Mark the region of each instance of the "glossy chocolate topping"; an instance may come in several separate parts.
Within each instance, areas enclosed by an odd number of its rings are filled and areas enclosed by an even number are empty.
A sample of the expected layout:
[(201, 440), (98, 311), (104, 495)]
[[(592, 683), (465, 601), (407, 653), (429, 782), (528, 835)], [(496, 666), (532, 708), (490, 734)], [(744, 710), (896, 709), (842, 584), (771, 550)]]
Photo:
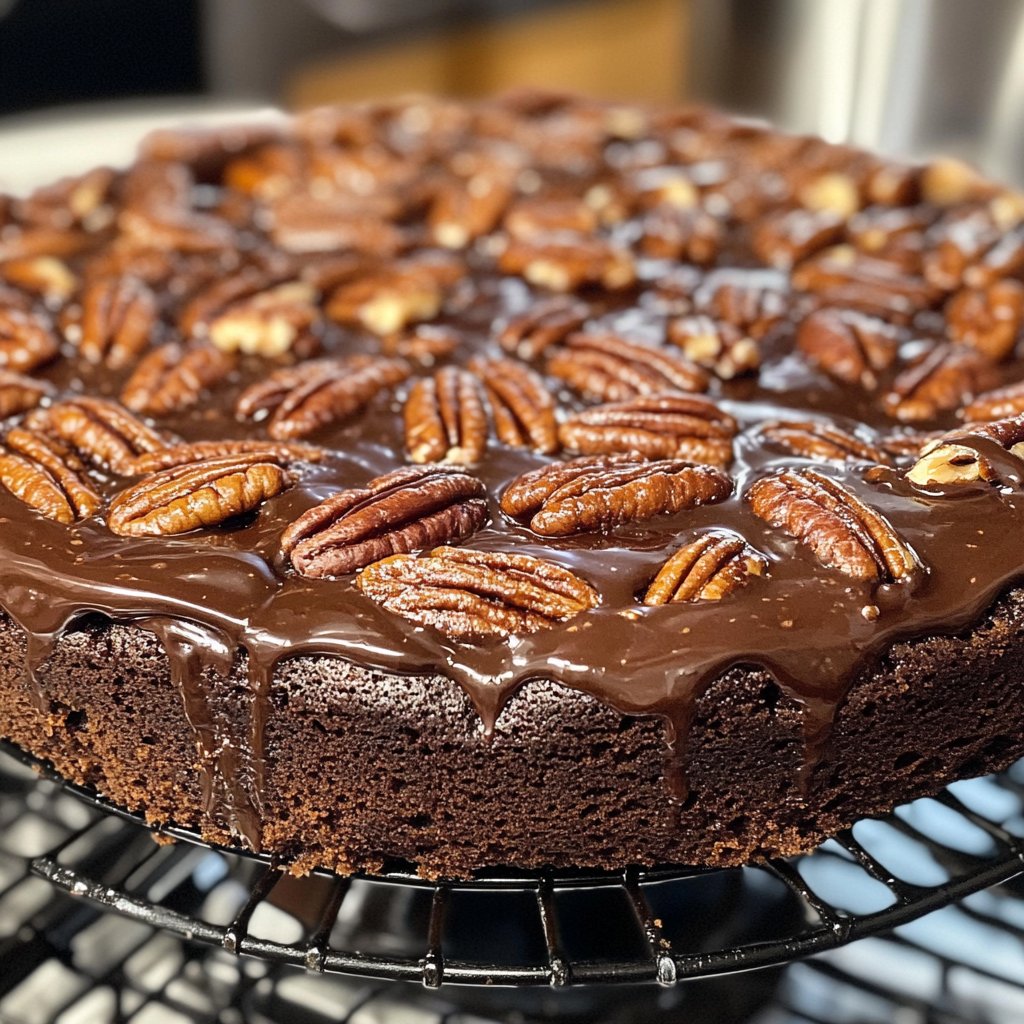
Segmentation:
[[(303, 438), (327, 450), (323, 461), (294, 464), (295, 484), (228, 522), (176, 535), (120, 536), (108, 529), (105, 510), (67, 525), (46, 517), (0, 488), (0, 606), (29, 636), (28, 673), (41, 706), (47, 701), (45, 663), (56, 639), (86, 613), (97, 613), (153, 631), (165, 646), (203, 766), (207, 810), (259, 847), (263, 732), (275, 663), (298, 654), (334, 655), (395, 673), (439, 672), (459, 682), (490, 732), (513, 690), (538, 676), (584, 691), (625, 714), (660, 716), (666, 721), (671, 782), (683, 797), (687, 727), (697, 695), (730, 666), (762, 666), (803, 706), (808, 768), (822, 756), (836, 709), (854, 681), (896, 640), (964, 630), (1020, 576), (1024, 517), (1019, 460), (994, 442), (974, 442), (1000, 470), (999, 481), (919, 486), (904, 478), (914, 454), (839, 462), (787, 449), (762, 435), (763, 424), (781, 419), (837, 427), (882, 450), (915, 449), (913, 436), (963, 425), (957, 411), (977, 393), (1024, 378), (1013, 352), (1019, 321), (1006, 354), (978, 356), (921, 415), (898, 406), (908, 371), (954, 334), (943, 310), (990, 251), (945, 229), (972, 216), (1005, 234), (1006, 195), (971, 178), (950, 206), (928, 201), (929, 168), (905, 168), (811, 139), (796, 140), (707, 114), (670, 115), (566, 101), (518, 98), (473, 109), (426, 102), (308, 116), (285, 141), (156, 139), (142, 168), (171, 166), (200, 178), (186, 185), (190, 222), (173, 226), (210, 238), (210, 252), (198, 252), (194, 238), (144, 237), (124, 215), (141, 175), (112, 177), (90, 218), (72, 226), (58, 216), (72, 193), (41, 213), (42, 200), (8, 203), (8, 224), (0, 223), (0, 277), (12, 261), (52, 255), (76, 280), (62, 296), (39, 300), (17, 274), (6, 274), (8, 300), (16, 292), (60, 335), (61, 310), (81, 301), (82, 282), (119, 274), (149, 276), (160, 307), (146, 343), (208, 343), (201, 330), (182, 327), (181, 309), (213, 280), (232, 278), (247, 266), (274, 267), (273, 281), (316, 280), (318, 310), (331, 305), (325, 254), (360, 250), (361, 274), (393, 274), (396, 261), (447, 242), (466, 268), (429, 322), (452, 329), (457, 349), (431, 366), (414, 361), (411, 379), (378, 392), (365, 408)], [(573, 570), (599, 592), (601, 605), (535, 633), (485, 638), (450, 636), (390, 612), (359, 592), (355, 575), (312, 579), (298, 574), (279, 548), (283, 530), (322, 499), (407, 464), (402, 407), (415, 379), (480, 354), (509, 358), (497, 339), (503, 326), (550, 296), (535, 269), (503, 273), (500, 258), (516, 204), (548, 193), (622, 205), (580, 229), (535, 230), (572, 248), (591, 238), (611, 239), (635, 265), (635, 282), (570, 281), (588, 308), (586, 328), (682, 356), (688, 349), (668, 342), (670, 324), (698, 313), (730, 326), (757, 348), (759, 369), (727, 378), (711, 373), (707, 395), (738, 422), (727, 500), (596, 532), (544, 538), (500, 512), (498, 498), (517, 475), (574, 453), (538, 454), (491, 440), (480, 463), (467, 468), (487, 489), (490, 518), (465, 544), (477, 549), (534, 555)], [(756, 514), (747, 492), (754, 481), (785, 468), (813, 467), (878, 512), (915, 556), (918, 568), (904, 579), (856, 579), (787, 526)], [(303, 358), (302, 343), (315, 338), (316, 357), (392, 352), (395, 336), (413, 337), (411, 324), (382, 333), (318, 314), (284, 355), (241, 355), (193, 406), (145, 417), (157, 430), (186, 441), (266, 438), (267, 421), (239, 418), (236, 401), (246, 387)], [(718, 599), (647, 607), (642, 595), (669, 555), (709, 528), (731, 530), (767, 559), (767, 570)], [(898, 339), (891, 360), (850, 384), (796, 343), (798, 326), (821, 306), (882, 318)], [(117, 399), (136, 364), (91, 363), (65, 328), (59, 357), (30, 369), (56, 389), (46, 402), (81, 393)], [(199, 673), (206, 666), (226, 674), (239, 658), (248, 665), (249, 703), (241, 736), (210, 711)], [(651, 210), (686, 227), (692, 210), (706, 211), (719, 235), (711, 259), (680, 242), (668, 257), (649, 240)], [(442, 184), (455, 180), (477, 194), (491, 174), (507, 192), (494, 216), (461, 208), (448, 235), (437, 227)], [(321, 210), (303, 230), (331, 237), (298, 244), (283, 230), (282, 197), (324, 196), (346, 212), (336, 224)], [(955, 288), (933, 287), (926, 254), (955, 243), (962, 262)], [(369, 216), (400, 236), (401, 257), (380, 254), (381, 239), (352, 241)], [(92, 467), (87, 473), (105, 503), (137, 478)], [(777, 226), (779, 212), (807, 210), (830, 230), (792, 234)], [(546, 376), (562, 416), (597, 403)], [(786, 253), (798, 246), (794, 272), (763, 268), (764, 254)], [(904, 209), (918, 214), (909, 229), (889, 231), (885, 219)], [(838, 283), (823, 270), (829, 259), (856, 270)], [(763, 324), (736, 296), (760, 306), (781, 305)], [(896, 196), (882, 192), (882, 171), (905, 182)], [(466, 179), (458, 166), (473, 157), (484, 169)], [(371, 184), (353, 186), (354, 165), (363, 166)], [(973, 360), (979, 349), (962, 339), (952, 343)], [(329, 186), (314, 168), (333, 161)], [(819, 195), (839, 193), (838, 213)]]

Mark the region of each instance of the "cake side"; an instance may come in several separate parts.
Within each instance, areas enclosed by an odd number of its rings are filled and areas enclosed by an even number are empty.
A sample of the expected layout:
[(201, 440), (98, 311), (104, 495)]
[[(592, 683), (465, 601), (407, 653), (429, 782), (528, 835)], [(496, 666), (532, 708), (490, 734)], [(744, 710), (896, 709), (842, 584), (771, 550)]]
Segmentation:
[[(1019, 680), (1024, 669), (1024, 592), (1015, 591), (999, 601), (984, 623), (964, 637), (938, 637), (897, 645), (876, 672), (857, 682), (839, 711), (828, 749), (804, 791), (797, 780), (804, 760), (801, 711), (764, 672), (733, 670), (713, 684), (698, 701), (689, 750), (690, 797), (680, 806), (666, 782), (664, 725), (656, 719), (621, 715), (587, 695), (546, 681), (526, 684), (510, 699), (491, 738), (485, 738), (478, 715), (457, 685), (442, 677), (404, 677), (363, 669), (336, 658), (304, 657), (282, 663), (274, 681), (268, 727), (262, 846), (299, 872), (324, 865), (343, 872), (378, 869), (388, 857), (411, 860), (425, 876), (464, 877), (482, 865), (618, 868), (627, 863), (740, 864), (772, 855), (802, 853), (860, 817), (890, 809), (895, 792), (901, 801), (935, 792), (951, 780), (1001, 769), (1024, 753), (1019, 726)], [(209, 841), (231, 843), (230, 830), (205, 817), (194, 737), (159, 642), (148, 630), (97, 621), (65, 635), (43, 671), (53, 705), (44, 717), (26, 691), (23, 637), (7, 619), (0, 628), (0, 708), (12, 739), (74, 781), (91, 785), (119, 805), (143, 810), (150, 823), (193, 827)], [(226, 680), (212, 672), (206, 681), (224, 713), (240, 712), (245, 666)]]

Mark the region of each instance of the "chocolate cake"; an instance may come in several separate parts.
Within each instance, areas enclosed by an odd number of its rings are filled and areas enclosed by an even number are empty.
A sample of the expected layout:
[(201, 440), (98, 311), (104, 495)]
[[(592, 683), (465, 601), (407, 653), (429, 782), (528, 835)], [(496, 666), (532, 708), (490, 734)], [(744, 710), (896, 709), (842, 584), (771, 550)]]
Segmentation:
[(375, 870), (394, 857), (414, 862), (426, 876), (466, 876), (482, 866), (729, 865), (806, 850), (856, 819), (1020, 758), (1024, 631), (1022, 551), (1024, 460), (1024, 199), (950, 159), (911, 165), (701, 109), (649, 109), (540, 93), (521, 93), (475, 104), (417, 99), (325, 110), (255, 128), (151, 135), (129, 169), (100, 168), (0, 204), (0, 735), (154, 823), (194, 827), (208, 840), (270, 852), (295, 869)]

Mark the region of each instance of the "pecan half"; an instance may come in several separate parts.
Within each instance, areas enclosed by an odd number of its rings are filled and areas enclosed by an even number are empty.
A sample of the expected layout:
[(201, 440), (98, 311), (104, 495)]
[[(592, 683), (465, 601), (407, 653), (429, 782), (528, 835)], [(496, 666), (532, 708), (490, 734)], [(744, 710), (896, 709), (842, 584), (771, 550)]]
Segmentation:
[(630, 176), (630, 180), (619, 185), (619, 189), (626, 192), (639, 209), (670, 208), (685, 211), (697, 208), (701, 200), (701, 192), (694, 178), (683, 167), (662, 165), (641, 168)]
[(139, 143), (139, 159), (186, 164), (202, 181), (219, 180), (229, 162), (251, 152), (259, 147), (273, 143), (281, 138), (281, 130), (278, 124), (261, 122), (208, 128), (186, 128), (156, 129), (148, 133)]
[(196, 405), (207, 391), (223, 379), (234, 367), (234, 357), (209, 345), (186, 347), (174, 342), (156, 348), (140, 362), (121, 392), (121, 402), (132, 411), (152, 416), (165, 416), (183, 411)]
[(1024, 271), (1024, 224), (1017, 223), (1007, 230), (1002, 231), (998, 239), (978, 261), (966, 267), (963, 276), (964, 284), (970, 287), (983, 288), (993, 284), (1000, 280), (1011, 277), (1019, 278)]
[(279, 494), (293, 482), (290, 474), (278, 464), (267, 460), (267, 452), (253, 452), (180, 465), (154, 473), (116, 495), (110, 503), (106, 524), (113, 533), (126, 536), (156, 536), (173, 535), (218, 525), (255, 509), (264, 501)]
[(742, 537), (723, 531), (712, 531), (697, 538), (676, 551), (665, 563), (649, 586), (643, 598), (644, 605), (660, 605), (696, 601), (720, 600), (750, 582), (751, 577), (763, 575), (767, 567), (767, 559), (747, 544)]
[(39, 297), (49, 303), (58, 305), (68, 300), (77, 288), (79, 280), (64, 262), (51, 256), (36, 256), (28, 258), (8, 261), (0, 264), (0, 279), (15, 287)]
[(234, 241), (233, 233), (226, 223), (215, 217), (199, 212), (193, 208), (193, 175), (184, 165), (153, 161), (141, 161), (133, 165), (123, 179), (122, 206), (117, 218), (117, 225), (125, 243), (131, 247), (186, 253), (210, 253), (230, 247)]
[(526, 360), (534, 360), (544, 353), (549, 347), (562, 342), (571, 334), (583, 326), (590, 314), (589, 307), (576, 299), (563, 296), (554, 296), (533, 305), (528, 311), (510, 318), (499, 334), (500, 344), (505, 350)]
[(293, 191), (297, 179), (308, 171), (304, 166), (303, 151), (284, 142), (278, 143), (269, 142), (228, 161), (223, 172), (223, 180), (230, 189), (245, 194), (255, 196), (266, 202), (270, 202)]
[(644, 215), (640, 225), (641, 233), (636, 245), (643, 255), (657, 259), (676, 260), (707, 267), (716, 260), (722, 246), (725, 233), (721, 221), (700, 208), (683, 209), (669, 205), (661, 205)]
[(884, 517), (835, 480), (813, 469), (788, 470), (756, 481), (745, 494), (755, 515), (809, 547), (822, 564), (853, 578), (883, 582), (905, 581), (915, 574), (920, 566), (916, 555)]
[(916, 422), (932, 419), (942, 412), (957, 408), (969, 400), (992, 379), (991, 365), (977, 352), (966, 347), (950, 345), (937, 345), (901, 371), (894, 381), (891, 390), (884, 396), (883, 405), (888, 414), (904, 422)]
[(817, 310), (801, 321), (796, 333), (796, 344), (808, 361), (818, 366), (830, 376), (846, 383), (857, 384), (871, 391), (878, 386), (878, 373), (890, 367), (896, 358), (901, 337), (900, 330), (884, 320), (851, 310), (825, 308)]
[(65, 524), (94, 515), (103, 503), (84, 472), (84, 468), (72, 451), (59, 441), (32, 430), (16, 428), (9, 432), (0, 448), (0, 484), (24, 503), (46, 517)]
[(376, 197), (329, 194), (324, 196), (312, 195), (308, 189), (299, 192), (272, 199), (266, 206), (266, 216), (270, 223), (270, 235), (275, 244), (287, 252), (299, 254), (351, 251), (389, 258), (398, 253), (405, 244), (402, 230), (387, 219), (396, 212), (391, 203), (380, 205), (374, 201)]
[(587, 287), (599, 287), (612, 292), (633, 286), (636, 274), (633, 258), (628, 251), (601, 237), (580, 235), (574, 237), (556, 236), (548, 239), (525, 241), (512, 239), (498, 258), (498, 266), (503, 273), (520, 276), (532, 284), (558, 292), (571, 292)]
[[(310, 332), (319, 315), (314, 303), (317, 294), (312, 286), (302, 281), (290, 281), (258, 292), (230, 305), (225, 311), (211, 319), (208, 325), (208, 336), (214, 346), (224, 352), (239, 352), (267, 357), (276, 357), (299, 347), (299, 341)], [(314, 345), (307, 344), (301, 348), (308, 350)]]
[(923, 278), (902, 271), (891, 262), (866, 255), (847, 245), (838, 245), (825, 250), (799, 264), (792, 273), (792, 284), (795, 290), (813, 293), (823, 304), (846, 307), (899, 322), (909, 322), (918, 311), (935, 307), (942, 298), (942, 292)]
[(408, 331), (387, 336), (381, 340), (381, 350), (384, 355), (406, 359), (425, 365), (430, 365), (453, 356), (459, 346), (461, 339), (459, 332), (446, 326), (434, 324), (419, 324)]
[(488, 399), (495, 431), (499, 440), (508, 447), (528, 449), (548, 455), (558, 450), (559, 444), (555, 402), (539, 376), (519, 361), (504, 359), (484, 359), (479, 357), (471, 360), (468, 368), (482, 380)]
[(546, 371), (585, 397), (606, 401), (618, 401), (641, 396), (672, 392), (699, 392), (707, 389), (710, 379), (706, 371), (681, 357), (649, 346), (630, 342), (614, 334), (579, 333), (572, 335), (548, 359)]
[(1024, 381), (979, 394), (975, 399), (964, 406), (958, 413), (959, 418), (967, 422), (985, 422), (1015, 416), (1024, 412)]
[(346, 358), (318, 360), (279, 370), (246, 389), (240, 396), (236, 405), (236, 413), (245, 419), (269, 415), (268, 433), (272, 438), (283, 441), (307, 436), (322, 428), (357, 414), (381, 391), (393, 387), (408, 377), (411, 368), (403, 360), (360, 356)]
[(430, 626), (456, 639), (537, 632), (599, 605), (598, 593), (576, 574), (549, 561), (526, 555), (440, 546), (423, 558), (398, 554), (365, 567), (355, 582), (362, 592), (384, 608), (422, 626)]
[(185, 338), (208, 338), (211, 323), (228, 312), (235, 306), (276, 287), (287, 280), (287, 275), (282, 272), (273, 272), (264, 266), (246, 265), (232, 273), (209, 276), (181, 308), (177, 318), (178, 327)]
[(970, 201), (988, 198), (992, 193), (995, 187), (993, 183), (982, 177), (978, 171), (963, 161), (952, 157), (941, 157), (931, 161), (921, 169), (921, 186), (922, 196), (927, 203), (939, 206), (956, 206)]
[(264, 460), (287, 466), (298, 462), (319, 462), (324, 456), (323, 449), (299, 442), (285, 443), (259, 439), (243, 440), (202, 441), (176, 444), (157, 451), (145, 453), (135, 459), (132, 468), (133, 473), (139, 475), (147, 474), (184, 465), (237, 456), (259, 456)]
[(518, 199), (511, 205), (504, 219), (503, 226), (511, 237), (524, 241), (547, 237), (555, 233), (592, 234), (598, 230), (598, 220), (593, 210), (585, 201), (575, 198), (529, 197)]
[(789, 312), (790, 302), (788, 278), (779, 271), (765, 269), (751, 270), (730, 268), (712, 271), (699, 286), (693, 296), (694, 305), (697, 311), (734, 325), (744, 333), (758, 339), (783, 320)]
[(600, 531), (724, 500), (732, 492), (732, 481), (721, 469), (677, 459), (648, 462), (636, 455), (584, 456), (564, 463), (553, 463), (516, 477), (502, 494), (500, 505), (503, 512), (513, 518), (526, 518), (532, 531), (545, 536), (560, 536), (589, 531)]
[(433, 243), (450, 249), (463, 249), (478, 238), (491, 232), (499, 222), (514, 194), (514, 187), (507, 174), (489, 173), (483, 171), (472, 176), (467, 180), (453, 179), (443, 183), (437, 188), (427, 216), (427, 223)]
[(27, 223), (63, 231), (76, 227), (85, 227), (89, 232), (105, 227), (109, 221), (111, 213), (109, 205), (110, 192), (118, 175), (110, 167), (96, 167), (79, 176), (65, 178), (36, 190), (20, 202), (22, 216)]
[(956, 343), (969, 346), (994, 362), (1002, 361), (1012, 353), (1024, 321), (1024, 284), (1012, 279), (1003, 279), (979, 289), (964, 289), (953, 295), (946, 306), (945, 313), (948, 337)]
[(465, 270), (446, 260), (419, 259), (396, 262), (389, 267), (340, 285), (332, 294), (326, 306), (326, 314), (339, 323), (358, 324), (380, 336), (390, 335), (414, 323), (432, 319), (440, 312), (447, 290), (459, 280)]
[(571, 415), (560, 426), (559, 435), (565, 448), (588, 455), (637, 452), (651, 459), (684, 458), (697, 462), (726, 466), (733, 460), (732, 441), (737, 429), (736, 421), (707, 398), (686, 395), (660, 395), (601, 405)]
[(938, 221), (928, 232), (923, 260), (923, 274), (934, 286), (945, 291), (952, 291), (964, 285), (971, 287), (984, 287), (1003, 277), (1019, 276), (1024, 269), (1024, 225), (1013, 225), (1009, 230), (995, 218), (989, 208), (968, 207), (964, 209), (955, 209)]
[(760, 261), (770, 266), (788, 271), (799, 262), (826, 247), (838, 242), (842, 238), (845, 222), (843, 217), (827, 210), (791, 209), (772, 214), (757, 223), (752, 232), (751, 247)]
[(699, 314), (677, 318), (669, 322), (668, 339), (682, 350), (685, 356), (697, 364), (713, 371), (719, 378), (727, 380), (744, 374), (756, 372), (761, 362), (761, 353), (757, 342), (732, 323), (715, 320), (707, 316)]
[(463, 369), (455, 367), (444, 367), (430, 377), (417, 380), (411, 388), (404, 407), (405, 444), (410, 460), (415, 463), (442, 462), (464, 465), (474, 464), (482, 459), (487, 442), (488, 430), (487, 414), (479, 381), (474, 375)]
[(89, 247), (92, 241), (87, 233), (74, 229), (60, 229), (48, 227), (29, 227), (22, 229), (10, 227), (0, 237), (0, 263), (14, 260), (33, 259), (39, 257), (66, 258), (77, 255)]
[(912, 482), (920, 485), (939, 484), (957, 484), (978, 481), (998, 482), (1001, 478), (999, 470), (977, 445), (970, 443), (975, 440), (993, 443), (1024, 462), (1024, 413), (987, 423), (969, 424), (958, 431), (953, 431), (933, 441), (923, 448), (918, 459), (905, 476)]
[(853, 434), (830, 425), (815, 421), (780, 421), (762, 424), (759, 429), (762, 436), (775, 446), (791, 454), (812, 460), (836, 462), (860, 462), (887, 465), (893, 464), (891, 458), (881, 447), (870, 443)]
[(861, 208), (862, 200), (857, 181), (848, 174), (838, 171), (828, 171), (803, 180), (797, 191), (797, 199), (806, 210), (818, 214), (826, 214), (844, 221), (855, 213)]
[(925, 233), (937, 216), (934, 208), (919, 206), (911, 207), (882, 205), (869, 207), (856, 215), (847, 226), (847, 235), (850, 241), (858, 250), (896, 264), (904, 270), (920, 275), (922, 269), (922, 258), (925, 247)]
[(64, 335), (76, 345), (83, 358), (93, 363), (104, 363), (115, 370), (128, 366), (149, 346), (157, 325), (158, 309), (156, 297), (147, 284), (134, 277), (122, 276), (114, 278), (99, 278), (88, 283), (81, 294), (79, 315), (64, 322)]
[(408, 553), (464, 539), (484, 525), (488, 515), (485, 488), (477, 479), (452, 467), (407, 467), (373, 479), (366, 486), (340, 491), (304, 513), (281, 534), (281, 550), (299, 574), (316, 578), (345, 575), (390, 555)]
[(37, 407), (43, 400), (54, 393), (54, 388), (49, 383), (0, 369), (0, 420), (26, 412)]
[(53, 360), (59, 354), (59, 343), (48, 323), (42, 316), (30, 310), (0, 306), (0, 369), (7, 369), (16, 372), (26, 372)]
[(27, 422), (29, 428), (41, 430), (61, 440), (99, 468), (121, 475), (132, 475), (136, 458), (145, 453), (158, 451), (168, 446), (166, 439), (118, 404), (104, 399), (85, 396), (62, 401), (48, 408), (30, 413)]

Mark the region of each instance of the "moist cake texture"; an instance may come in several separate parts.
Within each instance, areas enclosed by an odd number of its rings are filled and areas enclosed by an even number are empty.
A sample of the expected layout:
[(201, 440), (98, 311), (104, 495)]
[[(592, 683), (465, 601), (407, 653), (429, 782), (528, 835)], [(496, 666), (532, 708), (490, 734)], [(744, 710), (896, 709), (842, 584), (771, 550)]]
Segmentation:
[(472, 105), (420, 98), (319, 111), (255, 127), (151, 135), (129, 169), (99, 168), (0, 206), (0, 734), (153, 822), (195, 827), (206, 839), (273, 853), (296, 869), (375, 870), (391, 857), (411, 860), (428, 876), (465, 876), (488, 865), (615, 867), (666, 862), (726, 865), (806, 850), (851, 821), (1024, 755), (1019, 709), (1024, 641), (1021, 548), (1024, 435), (1024, 199), (950, 159), (910, 165), (700, 109), (648, 109), (550, 94), (520, 93)]

